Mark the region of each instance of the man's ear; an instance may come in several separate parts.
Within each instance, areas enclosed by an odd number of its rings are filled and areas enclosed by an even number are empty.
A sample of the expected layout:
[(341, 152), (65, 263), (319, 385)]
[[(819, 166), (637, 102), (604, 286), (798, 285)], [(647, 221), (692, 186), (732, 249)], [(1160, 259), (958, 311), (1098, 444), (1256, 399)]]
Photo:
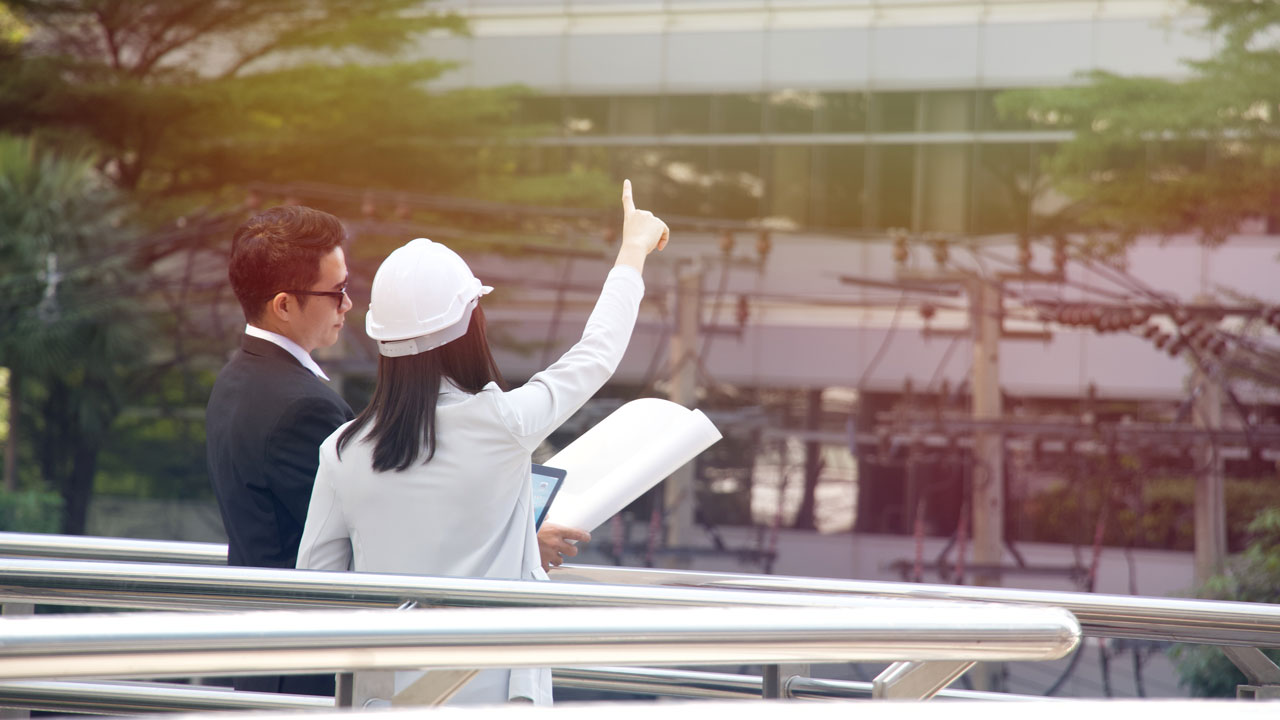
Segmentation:
[(281, 292), (276, 294), (268, 303), (265, 312), (275, 320), (280, 322), (287, 323), (290, 318), (290, 313), (296, 310), (296, 305), (289, 294)]

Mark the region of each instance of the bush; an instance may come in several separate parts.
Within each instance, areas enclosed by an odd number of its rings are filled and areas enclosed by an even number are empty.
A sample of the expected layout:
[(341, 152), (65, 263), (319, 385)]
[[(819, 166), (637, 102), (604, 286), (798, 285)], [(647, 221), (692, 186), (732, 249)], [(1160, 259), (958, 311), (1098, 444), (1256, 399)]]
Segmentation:
[(61, 523), (63, 500), (58, 493), (44, 490), (25, 490), (13, 492), (0, 491), (0, 531), (17, 532), (54, 533), (59, 531)]
[[(1225, 572), (1210, 579), (1196, 591), (1196, 596), (1208, 599), (1266, 603), (1280, 603), (1280, 509), (1269, 508), (1260, 512), (1248, 526), (1249, 542), (1244, 552), (1229, 562)], [(1203, 645), (1178, 645), (1170, 651), (1180, 677), (1180, 683), (1196, 697), (1235, 697), (1237, 685), (1247, 683), (1246, 678), (1217, 647)], [(1280, 650), (1263, 651), (1274, 661), (1280, 660)]]

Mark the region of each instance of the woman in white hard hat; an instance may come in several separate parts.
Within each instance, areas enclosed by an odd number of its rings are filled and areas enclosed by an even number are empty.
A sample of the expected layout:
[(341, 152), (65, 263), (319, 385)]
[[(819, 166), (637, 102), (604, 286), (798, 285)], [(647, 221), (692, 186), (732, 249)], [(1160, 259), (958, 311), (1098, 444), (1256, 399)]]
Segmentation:
[[(624, 221), (621, 248), (579, 342), (551, 366), (519, 388), (506, 392), (487, 343), (479, 298), (491, 290), (476, 279), (464, 261), (443, 245), (419, 238), (391, 253), (375, 275), (365, 327), (380, 351), (376, 386), (370, 405), (321, 444), (319, 467), (298, 555), (297, 568), (513, 579), (546, 579), (535, 536), (530, 497), (531, 452), (609, 379), (627, 347), (644, 290), (641, 274), (647, 253), (666, 245), (669, 230), (661, 220), (633, 206), (629, 181), (623, 184)], [(545, 669), (485, 670), (453, 697), (456, 702), (488, 703), (527, 698), (540, 705), (551, 702), (550, 671)], [(397, 672), (397, 693), (415, 677)]]

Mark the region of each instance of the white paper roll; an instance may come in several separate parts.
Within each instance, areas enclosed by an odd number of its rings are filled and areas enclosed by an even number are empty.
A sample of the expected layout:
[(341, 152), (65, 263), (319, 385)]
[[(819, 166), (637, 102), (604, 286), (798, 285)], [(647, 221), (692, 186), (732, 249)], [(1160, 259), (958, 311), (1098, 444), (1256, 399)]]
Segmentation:
[(591, 531), (721, 438), (721, 434), (703, 413), (663, 399), (645, 398), (626, 403), (545, 463), (567, 471), (566, 480), (548, 511), (547, 522)]

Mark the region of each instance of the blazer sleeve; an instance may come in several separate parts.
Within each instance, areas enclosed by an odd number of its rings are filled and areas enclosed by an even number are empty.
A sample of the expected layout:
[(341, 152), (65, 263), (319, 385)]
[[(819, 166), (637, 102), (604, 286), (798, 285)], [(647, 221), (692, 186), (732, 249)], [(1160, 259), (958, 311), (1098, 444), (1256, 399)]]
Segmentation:
[(349, 419), (349, 410), (335, 398), (308, 396), (293, 401), (282, 413), (267, 439), (267, 465), (270, 475), (268, 481), (271, 489), (297, 527), (302, 527), (305, 520), (319, 461), (318, 449), (327, 437)]
[(611, 270), (579, 341), (552, 366), (534, 375), (524, 386), (503, 394), (500, 410), (504, 424), (523, 447), (531, 451), (584, 404), (612, 375), (623, 357), (634, 327), (644, 292), (644, 282), (639, 272), (629, 266), (619, 266)]
[(334, 469), (331, 462), (327, 461), (326, 452), (329, 448), (322, 448), (320, 462), (310, 500), (307, 516), (300, 543), (296, 565), (298, 569), (345, 571), (352, 568), (352, 549), (349, 531), (340, 499), (334, 488), (333, 479)]

